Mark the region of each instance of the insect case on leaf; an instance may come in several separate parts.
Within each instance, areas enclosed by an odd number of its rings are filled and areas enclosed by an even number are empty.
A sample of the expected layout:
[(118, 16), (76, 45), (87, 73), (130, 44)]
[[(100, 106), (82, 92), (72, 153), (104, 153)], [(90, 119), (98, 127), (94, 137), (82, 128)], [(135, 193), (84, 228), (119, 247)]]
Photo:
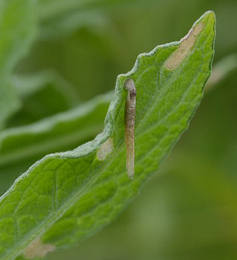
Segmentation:
[(135, 124), (136, 106), (136, 91), (135, 84), (133, 80), (134, 79), (129, 79), (125, 82), (124, 86), (127, 91), (127, 97), (125, 111), (125, 130), (126, 152), (126, 166), (127, 170), (128, 178), (133, 179), (134, 177), (134, 168), (135, 154), (134, 133)]

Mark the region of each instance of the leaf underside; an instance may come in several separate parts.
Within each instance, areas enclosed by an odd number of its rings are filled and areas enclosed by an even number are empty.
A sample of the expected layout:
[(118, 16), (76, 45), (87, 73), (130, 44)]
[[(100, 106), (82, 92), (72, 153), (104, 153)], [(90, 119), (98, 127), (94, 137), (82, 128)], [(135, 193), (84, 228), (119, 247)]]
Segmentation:
[[(211, 65), (214, 51), (215, 25), (215, 17), (213, 12), (207, 12), (196, 22), (187, 37), (178, 42), (156, 47), (151, 53), (139, 55), (133, 70), (126, 74), (118, 76), (116, 86), (114, 98), (110, 105), (105, 121), (104, 131), (93, 140), (71, 151), (61, 153), (51, 154), (38, 161), (25, 173), (20, 176), (9, 190), (0, 198), (0, 260), (6, 260), (18, 257), (30, 259), (45, 255), (37, 254), (40, 248), (45, 252), (77, 244), (112, 221), (126, 206), (135, 196), (144, 182), (158, 167), (163, 158), (168, 154), (188, 125), (203, 96), (203, 88), (211, 72)], [(124, 88), (124, 82), (131, 77), (135, 81), (137, 92), (137, 99), (135, 133), (135, 179), (131, 180), (127, 178), (126, 167), (126, 150), (124, 136), (124, 123), (126, 92)], [(29, 248), (33, 248), (33, 252), (29, 252)]]

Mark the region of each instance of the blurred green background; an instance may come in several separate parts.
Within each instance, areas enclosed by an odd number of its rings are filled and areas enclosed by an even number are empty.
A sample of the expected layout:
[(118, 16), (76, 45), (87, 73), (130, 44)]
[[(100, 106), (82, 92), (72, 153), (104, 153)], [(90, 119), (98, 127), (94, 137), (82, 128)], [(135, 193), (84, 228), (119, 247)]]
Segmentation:
[[(17, 66), (15, 84), (19, 86), (23, 104), (20, 111), (9, 120), (8, 127), (31, 123), (59, 112), (68, 110), (97, 95), (113, 90), (117, 75), (128, 71), (132, 68), (138, 54), (152, 50), (157, 45), (178, 40), (187, 34), (193, 23), (207, 10), (214, 10), (217, 17), (217, 28), (216, 51), (214, 62), (215, 78), (210, 82), (201, 105), (192, 121), (189, 129), (152, 179), (145, 185), (137, 198), (115, 222), (84, 242), (76, 248), (53, 253), (47, 256), (47, 260), (75, 259), (82, 260), (139, 260), (143, 259), (154, 260), (200, 260), (237, 259), (237, 95), (237, 35), (236, 31), (237, 21), (237, 0), (126, 0), (40, 0), (38, 36), (27, 57)], [(29, 87), (42, 85), (46, 86), (43, 90), (24, 93), (24, 89), (20, 89), (20, 77), (29, 75)], [(225, 77), (221, 77), (228, 68), (230, 59), (232, 63), (231, 69)], [(43, 91), (47, 91), (47, 101)]]

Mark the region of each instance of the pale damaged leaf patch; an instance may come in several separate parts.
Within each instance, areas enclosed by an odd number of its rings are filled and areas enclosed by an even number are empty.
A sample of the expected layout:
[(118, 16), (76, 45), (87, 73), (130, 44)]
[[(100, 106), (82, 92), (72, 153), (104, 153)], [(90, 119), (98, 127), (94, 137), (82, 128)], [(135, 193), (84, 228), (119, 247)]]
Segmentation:
[(181, 39), (181, 43), (178, 49), (173, 53), (170, 56), (166, 61), (164, 65), (167, 69), (172, 70), (178, 67), (182, 62), (188, 54), (193, 46), (196, 40), (196, 36), (201, 32), (204, 27), (204, 23), (200, 23), (195, 26), (195, 27), (191, 29), (187, 35)]
[(31, 242), (25, 249), (23, 254), (24, 258), (29, 259), (33, 259), (37, 257), (41, 257), (41, 258), (45, 257), (48, 253), (52, 252), (55, 250), (55, 246), (51, 244), (42, 244), (42, 243), (40, 239), (41, 238), (37, 238)]
[(97, 156), (98, 160), (102, 161), (103, 160), (110, 154), (112, 153), (113, 149), (113, 140), (114, 139), (110, 138), (104, 142), (100, 147), (97, 152)]

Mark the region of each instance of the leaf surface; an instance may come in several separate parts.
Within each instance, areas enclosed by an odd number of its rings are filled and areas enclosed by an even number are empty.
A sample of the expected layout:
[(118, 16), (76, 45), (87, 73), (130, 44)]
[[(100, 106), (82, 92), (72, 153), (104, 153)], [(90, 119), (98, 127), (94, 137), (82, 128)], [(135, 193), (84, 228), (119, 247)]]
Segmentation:
[[(49, 252), (61, 247), (67, 247), (78, 243), (112, 221), (136, 195), (144, 182), (158, 167), (161, 161), (170, 151), (188, 125), (203, 95), (203, 88), (210, 74), (214, 50), (215, 26), (215, 17), (213, 12), (207, 12), (196, 22), (187, 36), (180, 41), (156, 47), (151, 53), (139, 55), (133, 70), (126, 74), (118, 76), (116, 86), (114, 99), (111, 103), (106, 117), (104, 131), (93, 140), (71, 151), (48, 155), (33, 165), (28, 171), (18, 178), (8, 192), (1, 197), (0, 204), (0, 260), (13, 259), (21, 254), (27, 259), (42, 257)], [(126, 93), (123, 83), (130, 78), (134, 80), (137, 91), (137, 100), (135, 134), (136, 159), (135, 166), (135, 180), (127, 179), (126, 166), (126, 152), (124, 136), (124, 121)]]
[(112, 100), (112, 92), (104, 95), (101, 95), (89, 101), (74, 109), (48, 118), (27, 126), (17, 127), (5, 130), (0, 133), (0, 195), (2, 195), (11, 185), (14, 180), (18, 177), (20, 173), (25, 171), (36, 161), (40, 159), (47, 154), (59, 151), (66, 151), (93, 139), (95, 136), (103, 130), (103, 122), (111, 100)]

